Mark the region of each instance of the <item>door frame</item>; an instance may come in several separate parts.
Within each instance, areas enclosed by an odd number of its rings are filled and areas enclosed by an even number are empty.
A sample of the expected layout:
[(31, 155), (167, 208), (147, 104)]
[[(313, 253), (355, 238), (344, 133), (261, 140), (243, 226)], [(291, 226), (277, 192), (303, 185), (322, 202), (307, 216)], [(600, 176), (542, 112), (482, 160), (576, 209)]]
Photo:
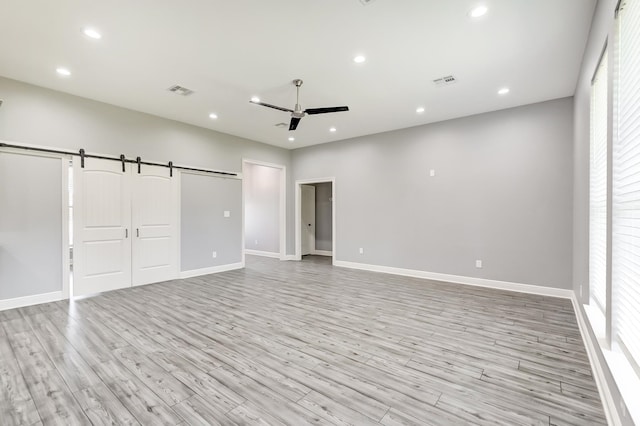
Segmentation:
[[(61, 166), (61, 204), (62, 210), (61, 215), (62, 249), (62, 287), (60, 291), (49, 293), (24, 296), (14, 299), (0, 300), (0, 311), (10, 309), (41, 303), (46, 303), (61, 300), (67, 300), (73, 298), (70, 289), (71, 267), (69, 235), (69, 171), (71, 156), (61, 154), (32, 151), (24, 151), (20, 149), (5, 147), (0, 147), (0, 152), (11, 154), (59, 159)], [(0, 139), (0, 142), (20, 146), (26, 148), (50, 149), (51, 148), (39, 145), (7, 141)]]
[(245, 265), (245, 252), (246, 248), (245, 243), (245, 200), (247, 192), (247, 186), (245, 178), (246, 167), (248, 164), (279, 169), (280, 173), (279, 198), (279, 260), (286, 260), (286, 208), (287, 204), (286, 197), (286, 185), (287, 179), (286, 166), (283, 165), (245, 158), (242, 161), (242, 246), (242, 264)]
[[(301, 220), (304, 219), (300, 226), (301, 238), (301, 256), (316, 254), (316, 214), (317, 210), (316, 203), (316, 192), (317, 188), (312, 184), (301, 185)], [(305, 224), (311, 225), (308, 215), (313, 215), (313, 231), (311, 234), (308, 227)], [(305, 212), (306, 211), (307, 215), (305, 218)]]
[(301, 209), (301, 204), (302, 200), (301, 193), (301, 185), (321, 183), (332, 183), (332, 264), (335, 265), (337, 252), (336, 251), (336, 181), (335, 177), (327, 177), (323, 178), (313, 178), (297, 180), (295, 182), (295, 260), (302, 260), (301, 249)]

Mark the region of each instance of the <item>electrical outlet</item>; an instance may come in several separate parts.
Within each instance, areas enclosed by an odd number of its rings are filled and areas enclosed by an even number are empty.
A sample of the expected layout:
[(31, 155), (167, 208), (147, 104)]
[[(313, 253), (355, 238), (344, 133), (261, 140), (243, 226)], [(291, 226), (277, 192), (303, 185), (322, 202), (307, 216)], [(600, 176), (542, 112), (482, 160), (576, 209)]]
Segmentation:
[(434, 177), (435, 175), (435, 170), (433, 169), (431, 169), (429, 173), (430, 177)]
[(217, 253), (218, 252), (214, 251), (212, 253), (212, 258), (215, 258), (213, 259), (217, 258)]
[(230, 216), (230, 211), (224, 211), (224, 216), (225, 218), (229, 218)]
[(363, 254), (364, 252), (363, 248), (359, 248), (359, 254)]
[(482, 268), (482, 260), (476, 260), (475, 263), (476, 268)]

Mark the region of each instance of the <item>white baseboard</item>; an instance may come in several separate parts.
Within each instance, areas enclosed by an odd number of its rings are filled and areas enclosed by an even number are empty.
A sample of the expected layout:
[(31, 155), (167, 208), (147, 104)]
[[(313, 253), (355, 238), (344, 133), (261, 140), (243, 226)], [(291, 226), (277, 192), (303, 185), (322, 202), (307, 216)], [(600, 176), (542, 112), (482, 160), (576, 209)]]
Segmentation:
[(331, 256), (333, 255), (332, 251), (320, 250), (314, 250), (310, 253), (313, 255), (327, 256)]
[(179, 274), (179, 278), (183, 279), (223, 272), (232, 270), (241, 269), (245, 267), (243, 262), (236, 263), (200, 269), (187, 271), (181, 271)]
[(257, 250), (245, 249), (245, 254), (267, 257), (280, 259), (280, 253), (274, 252), (261, 251)]
[(343, 261), (335, 260), (334, 266), (398, 275), (453, 283), (498, 289), (540, 295), (571, 299), (574, 294), (573, 290), (562, 289), (533, 285), (471, 277), (446, 274), (384, 266)]
[(606, 379), (602, 366), (597, 355), (596, 344), (592, 339), (588, 329), (589, 325), (584, 315), (576, 296), (574, 295), (571, 299), (577, 320), (582, 339), (584, 343), (590, 364), (594, 373), (594, 378), (597, 386), (608, 424), (615, 426), (622, 425), (618, 408), (612, 396), (608, 381)]
[(16, 298), (0, 300), (0, 311), (22, 307), (26, 306), (52, 302), (59, 301), (65, 299), (64, 295), (62, 291), (53, 292)]
[(286, 255), (282, 260), (288, 261), (292, 261), (299, 260), (296, 255)]

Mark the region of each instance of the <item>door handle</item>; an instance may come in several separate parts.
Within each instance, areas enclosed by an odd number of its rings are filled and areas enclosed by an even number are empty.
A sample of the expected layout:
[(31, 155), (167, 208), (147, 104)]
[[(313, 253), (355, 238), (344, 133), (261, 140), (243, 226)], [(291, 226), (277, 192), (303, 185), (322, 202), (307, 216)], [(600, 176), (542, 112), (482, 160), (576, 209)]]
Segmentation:
[(129, 229), (125, 228), (125, 239), (128, 238), (128, 230)]
[(139, 228), (136, 228), (136, 235), (139, 239)]

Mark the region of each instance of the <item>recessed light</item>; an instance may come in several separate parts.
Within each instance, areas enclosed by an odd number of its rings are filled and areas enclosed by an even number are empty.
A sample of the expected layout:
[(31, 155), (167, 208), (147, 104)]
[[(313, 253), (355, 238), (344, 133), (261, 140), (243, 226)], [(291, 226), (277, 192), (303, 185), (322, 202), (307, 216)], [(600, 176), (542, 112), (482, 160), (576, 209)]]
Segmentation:
[(210, 113), (209, 116), (210, 119), (217, 119), (218, 117), (219, 116), (215, 113)]
[(366, 60), (365, 56), (361, 55), (357, 55), (359, 56), (355, 56), (353, 60), (357, 63), (362, 63), (366, 61)]
[(338, 130), (334, 127), (332, 127), (328, 130), (331, 132), (335, 132)]
[(260, 98), (256, 96), (254, 96), (251, 98), (251, 102), (255, 103), (259, 103), (260, 102)]
[(501, 88), (498, 92), (499, 95), (505, 95), (509, 93), (510, 91), (510, 89), (505, 87), (506, 88)]
[(85, 28), (83, 31), (83, 32), (87, 37), (98, 40), (102, 38), (102, 35), (96, 30), (92, 28)]
[(56, 69), (56, 71), (59, 75), (64, 76), (70, 76), (71, 74), (71, 72), (66, 68), (65, 68), (60, 67)]
[(425, 112), (425, 108), (423, 107), (419, 107), (416, 109), (416, 113), (420, 114)]
[(488, 11), (487, 7), (483, 5), (474, 8), (469, 12), (469, 16), (473, 18), (478, 18), (485, 15)]
[(291, 142), (295, 141), (295, 138), (294, 137), (290, 137), (287, 139)]

